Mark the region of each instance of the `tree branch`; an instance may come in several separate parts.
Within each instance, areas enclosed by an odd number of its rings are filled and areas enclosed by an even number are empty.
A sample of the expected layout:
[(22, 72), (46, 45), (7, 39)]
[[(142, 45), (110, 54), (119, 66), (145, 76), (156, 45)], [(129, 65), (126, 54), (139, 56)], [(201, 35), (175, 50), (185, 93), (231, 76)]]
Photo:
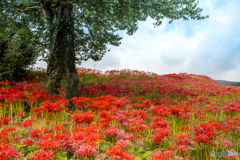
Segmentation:
[[(39, 6), (34, 6), (32, 7), (27, 7), (24, 9), (18, 9), (20, 8), (15, 9), (1, 8), (0, 9), (7, 10), (11, 10), (20, 11), (20, 13), (12, 18), (15, 19), (19, 16), (25, 11), (33, 9), (43, 9)], [(5, 22), (0, 22), (0, 24), (2, 24), (7, 23), (12, 21), (7, 21)]]
[(32, 7), (27, 7), (24, 9), (14, 9), (0, 8), (0, 9), (7, 10), (17, 10), (22, 12), (33, 9), (41, 9), (41, 7), (39, 6), (34, 6)]
[(51, 9), (50, 4), (51, 6), (50, 1), (46, 0), (39, 0), (40, 3), (42, 8), (44, 11), (45, 16), (48, 21), (50, 21), (50, 16), (52, 13), (51, 14)]

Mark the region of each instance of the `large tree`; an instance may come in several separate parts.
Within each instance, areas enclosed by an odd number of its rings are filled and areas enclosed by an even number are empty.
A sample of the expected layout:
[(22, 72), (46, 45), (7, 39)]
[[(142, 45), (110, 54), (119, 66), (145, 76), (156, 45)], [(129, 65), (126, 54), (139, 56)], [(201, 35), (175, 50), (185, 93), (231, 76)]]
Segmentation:
[(84, 60), (92, 59), (96, 61), (100, 60), (108, 49), (105, 45), (109, 44), (119, 47), (121, 38), (116, 32), (119, 30), (127, 30), (127, 34), (132, 35), (138, 28), (138, 21), (145, 21), (149, 16), (157, 21), (152, 25), (157, 26), (161, 25), (163, 18), (168, 18), (170, 23), (174, 20), (182, 19), (186, 20), (191, 19), (201, 20), (208, 17), (199, 15), (202, 10), (198, 6), (198, 0), (3, 0), (0, 3), (0, 33), (2, 37), (8, 32), (5, 28), (22, 28), (31, 29), (32, 34), (32, 38), (39, 51), (47, 62), (47, 77), (45, 80), (45, 86), (50, 94), (57, 94), (60, 87), (66, 89), (65, 97), (68, 99), (78, 95), (78, 90), (80, 83), (75, 67), (76, 63), (80, 64)]

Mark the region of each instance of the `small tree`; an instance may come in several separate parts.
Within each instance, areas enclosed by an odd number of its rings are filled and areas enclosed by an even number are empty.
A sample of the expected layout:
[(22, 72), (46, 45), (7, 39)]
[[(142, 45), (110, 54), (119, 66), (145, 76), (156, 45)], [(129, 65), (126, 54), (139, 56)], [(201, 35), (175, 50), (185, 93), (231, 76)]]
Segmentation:
[(18, 34), (15, 31), (4, 40), (0, 42), (0, 81), (8, 80), (11, 81), (18, 81), (22, 80), (23, 77), (26, 76), (26, 69), (31, 65), (35, 64), (37, 56), (35, 55), (34, 54), (34, 47), (30, 45), (29, 45), (22, 41), (23, 38)]

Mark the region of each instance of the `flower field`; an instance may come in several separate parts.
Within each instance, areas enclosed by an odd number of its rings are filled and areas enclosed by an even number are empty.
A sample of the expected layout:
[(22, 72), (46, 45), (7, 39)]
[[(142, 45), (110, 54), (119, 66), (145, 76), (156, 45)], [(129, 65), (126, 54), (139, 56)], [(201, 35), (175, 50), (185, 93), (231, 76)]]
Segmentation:
[[(113, 70), (105, 72), (83, 68), (78, 68), (79, 78), (83, 85), (79, 97), (72, 98), (73, 105), (64, 98), (65, 89), (59, 89), (59, 95), (48, 95), (43, 86), (42, 78), (45, 74), (44, 70), (33, 71), (30, 79), (11, 86), (8, 81), (0, 82), (0, 160), (66, 160), (71, 159), (90, 160), (209, 160), (240, 159), (240, 136), (240, 87), (223, 85), (206, 76), (183, 73), (177, 74), (158, 75), (153, 73), (133, 70)], [(234, 153), (233, 155), (223, 156), (210, 156), (211, 151)]]

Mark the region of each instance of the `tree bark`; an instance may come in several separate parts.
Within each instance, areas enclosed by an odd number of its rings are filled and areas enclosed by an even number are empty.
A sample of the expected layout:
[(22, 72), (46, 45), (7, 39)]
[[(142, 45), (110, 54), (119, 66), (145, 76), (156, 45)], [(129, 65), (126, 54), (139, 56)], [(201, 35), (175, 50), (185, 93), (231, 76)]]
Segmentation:
[(46, 79), (44, 81), (44, 85), (50, 95), (58, 94), (58, 89), (63, 88), (66, 90), (65, 95), (64, 95), (66, 99), (70, 99), (74, 97), (80, 95), (78, 90), (81, 86), (77, 73), (75, 63), (74, 39), (73, 35), (74, 31), (74, 24), (72, 16), (73, 13), (72, 8), (72, 4), (67, 1), (62, 1), (58, 3), (53, 7), (46, 6), (45, 4), (44, 8), (45, 15), (48, 21), (50, 30), (50, 57), (48, 62)]

